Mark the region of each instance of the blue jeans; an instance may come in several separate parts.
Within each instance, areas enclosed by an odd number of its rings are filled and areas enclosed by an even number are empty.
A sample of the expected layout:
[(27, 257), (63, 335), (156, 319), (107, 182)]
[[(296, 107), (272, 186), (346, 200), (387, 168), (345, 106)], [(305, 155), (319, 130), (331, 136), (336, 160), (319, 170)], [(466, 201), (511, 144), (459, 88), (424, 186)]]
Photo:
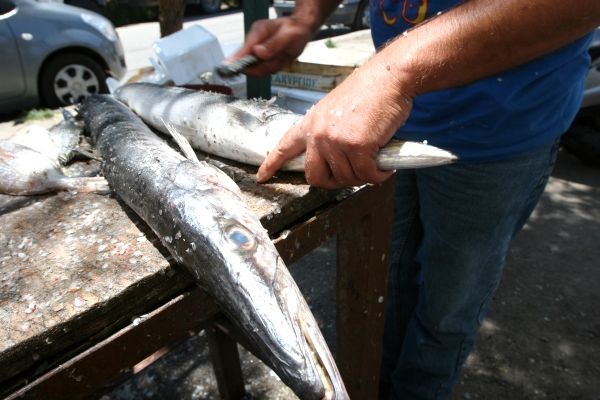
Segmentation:
[(547, 182), (556, 158), (558, 141), (506, 160), (471, 164), (459, 164), (423, 169), (398, 171), (396, 179), (395, 217), (393, 227), (392, 246), (380, 388), (380, 399), (443, 399), (448, 397), (466, 358), (474, 345), (479, 327), (489, 308), (494, 293), (500, 281), (505, 257), (511, 240), (522, 227), (537, 203)]

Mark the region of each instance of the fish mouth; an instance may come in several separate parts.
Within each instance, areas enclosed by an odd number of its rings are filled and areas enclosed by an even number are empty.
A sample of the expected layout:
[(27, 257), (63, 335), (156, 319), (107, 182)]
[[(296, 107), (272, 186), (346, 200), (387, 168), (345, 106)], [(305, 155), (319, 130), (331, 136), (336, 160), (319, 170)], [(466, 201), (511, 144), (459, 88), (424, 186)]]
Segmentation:
[[(307, 318), (303, 318), (306, 311), (302, 309), (297, 316), (298, 329), (296, 342), (300, 353), (304, 355), (304, 362), (289, 363), (284, 369), (288, 379), (283, 379), (301, 400), (350, 400), (334, 360), (314, 318), (309, 313)], [(298, 380), (297, 377), (304, 375), (305, 379)]]
[(336, 397), (332, 376), (335, 376), (337, 369), (335, 371), (331, 371), (330, 363), (327, 362), (330, 354), (328, 350), (323, 348), (319, 344), (322, 340), (321, 334), (315, 334), (314, 330), (309, 328), (302, 318), (300, 321), (301, 330), (307, 346), (307, 353), (312, 360), (319, 378), (324, 388), (324, 392), (322, 400), (334, 400), (342, 398)]
[[(282, 369), (289, 380), (285, 380), (301, 399), (320, 400), (349, 400), (349, 396), (328, 345), (310, 308), (289, 273), (281, 273), (286, 270), (279, 270), (273, 281), (278, 283), (273, 286), (286, 289), (279, 291), (277, 296), (280, 309), (285, 318), (290, 329), (289, 333), (295, 337), (296, 354), (282, 363), (287, 366)], [(298, 379), (301, 375), (305, 379)]]
[[(281, 274), (275, 279), (279, 281), (279, 285), (288, 288), (279, 293), (279, 305), (283, 314), (287, 316), (288, 325), (295, 336), (296, 357), (288, 358), (289, 363), (283, 363), (287, 365), (284, 369), (289, 381), (290, 386), (301, 399), (322, 400), (349, 400), (349, 396), (328, 345), (310, 308), (289, 274)], [(284, 276), (291, 281), (284, 285)], [(296, 378), (303, 375), (305, 379)]]
[[(256, 343), (239, 330), (235, 323), (226, 317), (220, 317), (212, 321), (212, 325), (225, 334), (230, 336), (262, 361), (278, 374), (284, 383), (302, 400), (350, 400), (335, 364), (331, 364), (332, 359), (327, 347), (322, 347), (322, 338), (320, 331), (316, 332), (304, 322), (300, 322), (301, 342), (297, 343), (306, 358), (304, 363), (286, 362), (281, 359), (279, 365), (273, 365), (270, 358), (256, 347)], [(306, 378), (298, 378), (303, 374)]]

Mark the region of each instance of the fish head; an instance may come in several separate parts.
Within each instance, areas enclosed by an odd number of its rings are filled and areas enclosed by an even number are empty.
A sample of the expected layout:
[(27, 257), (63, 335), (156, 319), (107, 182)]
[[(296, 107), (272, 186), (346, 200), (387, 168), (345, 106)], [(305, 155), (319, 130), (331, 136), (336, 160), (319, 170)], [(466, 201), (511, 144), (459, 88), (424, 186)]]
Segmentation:
[[(232, 193), (223, 190), (219, 193), (214, 192), (209, 196), (202, 196), (203, 202), (189, 212), (197, 217), (197, 224), (203, 224), (205, 242), (194, 246), (198, 252), (196, 258), (204, 258), (202, 263), (195, 262), (199, 269), (192, 272), (216, 295), (216, 299), (223, 311), (245, 336), (253, 352), (278, 374), (281, 379), (302, 399), (346, 399), (347, 394), (332, 356), (308, 305), (268, 235), (258, 219), (247, 207), (241, 207), (239, 198)], [(184, 265), (191, 265), (193, 260), (185, 260)]]

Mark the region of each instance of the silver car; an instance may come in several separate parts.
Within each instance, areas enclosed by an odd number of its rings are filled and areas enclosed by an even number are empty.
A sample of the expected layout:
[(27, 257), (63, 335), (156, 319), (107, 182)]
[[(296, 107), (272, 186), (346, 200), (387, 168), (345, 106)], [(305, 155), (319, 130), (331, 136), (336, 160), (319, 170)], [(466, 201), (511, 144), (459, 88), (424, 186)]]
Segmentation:
[[(342, 25), (350, 27), (353, 30), (366, 29), (370, 27), (369, 4), (369, 0), (343, 0), (325, 23), (325, 25)], [(278, 17), (287, 16), (291, 15), (295, 6), (295, 0), (273, 0), (273, 6)]]
[(78, 102), (87, 95), (107, 91), (105, 80), (108, 75), (120, 79), (125, 74), (126, 68), (122, 45), (113, 24), (101, 15), (79, 8), (57, 3), (44, 3), (27, 0), (0, 0), (0, 46), (3, 56), (0, 65), (0, 113), (7, 113), (39, 105), (54, 107)]

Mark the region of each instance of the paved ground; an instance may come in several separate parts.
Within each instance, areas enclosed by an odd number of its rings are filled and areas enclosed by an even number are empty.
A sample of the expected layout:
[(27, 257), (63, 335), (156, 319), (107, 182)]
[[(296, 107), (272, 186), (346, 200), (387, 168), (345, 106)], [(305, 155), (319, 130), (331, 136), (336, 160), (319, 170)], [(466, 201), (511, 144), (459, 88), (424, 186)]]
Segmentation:
[[(600, 400), (600, 292), (598, 288), (600, 277), (598, 239), (600, 235), (600, 170), (585, 167), (568, 154), (561, 152), (557, 166), (542, 200), (528, 224), (515, 241), (508, 256), (504, 278), (489, 316), (484, 323), (476, 351), (471, 355), (452, 399), (485, 399), (494, 400), (517, 399), (561, 399)], [(100, 396), (101, 400), (164, 399), (219, 399), (208, 357), (204, 335), (195, 333), (190, 338), (141, 373)], [(332, 249), (332, 242), (290, 267), (319, 321), (328, 342), (332, 344), (335, 333), (334, 316), (333, 268), (335, 261)], [(295, 397), (263, 363), (243, 351), (243, 367), (250, 399), (291, 399)]]

